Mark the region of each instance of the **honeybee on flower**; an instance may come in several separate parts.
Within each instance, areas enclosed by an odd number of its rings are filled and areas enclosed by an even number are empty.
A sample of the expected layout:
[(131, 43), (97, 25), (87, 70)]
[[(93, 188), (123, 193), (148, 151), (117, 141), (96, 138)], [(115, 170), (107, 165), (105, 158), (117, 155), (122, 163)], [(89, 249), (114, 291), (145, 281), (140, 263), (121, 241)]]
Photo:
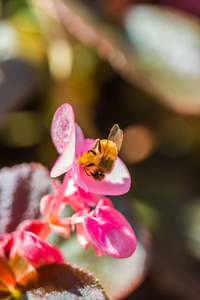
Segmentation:
[(82, 154), (78, 159), (78, 163), (82, 165), (84, 170), (88, 176), (92, 176), (93, 179), (101, 181), (105, 176), (105, 174), (110, 173), (112, 170), (117, 157), (121, 147), (123, 139), (123, 131), (120, 129), (118, 124), (115, 124), (111, 129), (107, 140), (103, 140), (97, 139), (94, 144), (92, 148)]
[(67, 103), (63, 103), (56, 111), (52, 120), (51, 131), (52, 140), (59, 154), (60, 154), (50, 172), (50, 176), (54, 178), (59, 176), (64, 173), (69, 173), (70, 175), (78, 186), (88, 192), (107, 195), (121, 195), (129, 191), (131, 183), (131, 179), (128, 170), (125, 165), (118, 156), (119, 151), (123, 140), (123, 132), (116, 123), (111, 130), (107, 140), (96, 140), (85, 138), (80, 127), (75, 122), (75, 118), (73, 109), (71, 105)]

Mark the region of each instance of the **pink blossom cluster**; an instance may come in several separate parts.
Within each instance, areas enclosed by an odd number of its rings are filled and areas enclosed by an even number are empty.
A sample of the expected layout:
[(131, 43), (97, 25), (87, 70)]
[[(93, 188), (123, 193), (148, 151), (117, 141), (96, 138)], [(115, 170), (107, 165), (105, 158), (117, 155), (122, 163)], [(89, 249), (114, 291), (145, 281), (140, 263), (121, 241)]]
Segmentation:
[[(128, 192), (131, 182), (130, 175), (124, 163), (117, 157), (111, 172), (105, 175), (104, 179), (99, 181), (86, 174), (82, 167), (78, 162), (78, 158), (86, 151), (92, 148), (95, 141), (91, 139), (85, 139), (80, 127), (75, 123), (74, 112), (70, 104), (67, 103), (58, 108), (53, 118), (51, 130), (52, 139), (59, 155), (50, 173), (51, 177), (58, 177), (65, 172), (65, 176), (61, 186), (54, 180), (54, 193), (43, 196), (40, 202), (40, 210), (44, 220), (29, 220), (25, 221), (19, 225), (15, 232), (4, 234), (0, 239), (0, 253), (12, 266), (16, 265), (20, 258), (23, 262), (17, 270), (19, 276), (24, 270), (24, 265), (27, 269), (54, 262), (65, 262), (58, 249), (47, 244), (45, 240), (52, 230), (65, 238), (69, 238), (72, 231), (76, 230), (77, 238), (84, 249), (87, 249), (91, 244), (96, 254), (101, 255), (106, 254), (115, 258), (126, 258), (132, 255), (136, 248), (136, 238), (131, 226), (124, 216), (114, 208), (110, 199), (103, 195), (120, 195)], [(61, 217), (61, 213), (65, 205), (70, 206), (74, 213), (69, 217)]]
[[(57, 109), (52, 122), (51, 133), (53, 142), (59, 154), (60, 154), (51, 171), (51, 176), (56, 177), (66, 172), (64, 181), (60, 193), (58, 187), (55, 187), (55, 196), (49, 195), (42, 199), (41, 211), (45, 219), (50, 219), (54, 221), (50, 226), (53, 229), (64, 236), (69, 236), (70, 233), (69, 224), (72, 230), (76, 226), (77, 237), (84, 249), (87, 249), (91, 243), (97, 255), (105, 254), (117, 258), (126, 258), (132, 255), (136, 247), (136, 240), (135, 235), (130, 225), (123, 215), (113, 207), (111, 200), (103, 195), (120, 195), (129, 191), (131, 182), (130, 175), (124, 163), (117, 157), (113, 168), (110, 173), (107, 173), (102, 181), (94, 180), (93, 176), (88, 176), (81, 165), (78, 162), (78, 158), (86, 151), (92, 148), (95, 141), (91, 139), (85, 139), (80, 127), (75, 122), (74, 111), (70, 104), (66, 103)], [(74, 209), (75, 213), (72, 217), (60, 220), (53, 214), (53, 210), (45, 209), (45, 207), (52, 207), (64, 202), (69, 204)], [(51, 205), (47, 204), (51, 201)]]
[(3, 234), (0, 238), (0, 257), (6, 261), (11, 268), (17, 280), (18, 280), (27, 272), (42, 265), (52, 263), (64, 263), (64, 259), (59, 251), (56, 247), (48, 245), (38, 234), (42, 232), (41, 229), (43, 229), (44, 234), (45, 224), (38, 220), (29, 220), (21, 223), (15, 231), (11, 233), (7, 233)]

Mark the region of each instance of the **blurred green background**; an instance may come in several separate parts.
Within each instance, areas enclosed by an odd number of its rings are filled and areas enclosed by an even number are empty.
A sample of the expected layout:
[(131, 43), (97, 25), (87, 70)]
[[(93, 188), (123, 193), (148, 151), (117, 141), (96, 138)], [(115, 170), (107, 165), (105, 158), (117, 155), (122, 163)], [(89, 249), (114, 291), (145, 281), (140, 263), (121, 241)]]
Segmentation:
[(132, 186), (122, 206), (123, 197), (118, 200), (113, 198), (117, 207), (150, 236), (151, 244), (151, 263), (142, 283), (127, 299), (175, 299), (192, 300), (199, 299), (200, 259), (200, 66), (200, 0), (160, 0), (155, 1), (119, 0), (68, 1), (52, 0), (8, 0), (1, 1), (0, 42), (0, 167), (35, 161), (42, 163), (50, 169), (57, 157), (50, 135), (51, 120), (56, 109), (65, 102), (71, 103), (75, 111), (76, 121), (81, 127), (86, 137), (97, 138), (106, 138), (113, 124), (118, 123), (124, 131), (124, 142), (119, 155), (129, 168), (132, 178)]

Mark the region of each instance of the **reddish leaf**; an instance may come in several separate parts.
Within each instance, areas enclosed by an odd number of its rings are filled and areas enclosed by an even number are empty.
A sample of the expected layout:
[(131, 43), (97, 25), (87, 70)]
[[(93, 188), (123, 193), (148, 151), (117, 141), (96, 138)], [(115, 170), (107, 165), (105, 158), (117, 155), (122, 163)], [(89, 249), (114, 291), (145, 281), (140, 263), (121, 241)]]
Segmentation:
[(53, 191), (53, 187), (52, 180), (50, 179), (48, 170), (45, 167), (38, 163), (32, 163), (30, 164), (25, 164), (17, 165), (11, 168), (6, 167), (0, 170), (0, 235), (6, 232), (10, 232), (14, 231), (19, 223), (24, 220), (29, 219), (33, 219), (38, 218), (39, 214), (39, 202), (41, 197), (45, 194), (52, 193)]
[(78, 298), (90, 300), (88, 299), (108, 299), (103, 289), (100, 285), (97, 279), (91, 274), (86, 272), (82, 269), (76, 268), (78, 267), (73, 267), (69, 264), (58, 264), (54, 264), (44, 265), (29, 273), (22, 278), (18, 284), (20, 290), (27, 293), (28, 300), (29, 299), (80, 299)]

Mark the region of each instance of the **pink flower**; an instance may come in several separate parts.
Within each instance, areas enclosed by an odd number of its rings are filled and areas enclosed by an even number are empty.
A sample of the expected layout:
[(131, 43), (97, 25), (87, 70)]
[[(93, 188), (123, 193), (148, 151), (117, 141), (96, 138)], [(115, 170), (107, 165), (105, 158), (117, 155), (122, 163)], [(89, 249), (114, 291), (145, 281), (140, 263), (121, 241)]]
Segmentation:
[(95, 207), (101, 198), (106, 198), (109, 203), (110, 199), (107, 198), (100, 194), (93, 193), (89, 192), (85, 192), (85, 190), (80, 187), (76, 184), (72, 178), (70, 178), (64, 195), (63, 202), (64, 203), (69, 204), (73, 210), (77, 212), (85, 209), (88, 207)]
[(20, 248), (19, 252), (24, 259), (25, 259), (35, 268), (45, 264), (53, 263), (57, 262), (58, 263), (64, 263), (64, 260), (62, 256), (57, 248), (49, 245), (44, 241), (36, 235), (30, 232), (22, 231), (20, 232), (19, 233), (19, 238), (18, 236), (21, 246), (21, 250)]
[(96, 255), (102, 255), (103, 253), (116, 258), (126, 258), (132, 255), (136, 248), (137, 243), (136, 238), (131, 226), (124, 216), (118, 211), (111, 206), (106, 205), (106, 204), (102, 199), (94, 210), (87, 216), (83, 217), (83, 223), (79, 222), (79, 218), (75, 220), (77, 231), (77, 237), (84, 249), (88, 249), (90, 242), (91, 242), (95, 251)]
[[(70, 224), (67, 219), (67, 218), (60, 219), (59, 214), (60, 216), (61, 210), (61, 206), (63, 199), (64, 196), (62, 192), (63, 189), (64, 183), (63, 186), (58, 186), (54, 181), (54, 195), (50, 194), (45, 195), (41, 198), (40, 205), (40, 211), (46, 222), (53, 231), (62, 236), (65, 238), (69, 238), (70, 236), (70, 229), (69, 224)], [(67, 182), (68, 184), (68, 179)]]
[(60, 219), (59, 216), (60, 212), (56, 215), (53, 210), (54, 205), (56, 204), (57, 200), (56, 196), (52, 195), (46, 195), (44, 196), (43, 196), (40, 203), (40, 207), (41, 213), (45, 219), (45, 220), (51, 229), (52, 230), (54, 231), (65, 238), (69, 238), (70, 236), (70, 226), (69, 228), (70, 223), (68, 222), (67, 218), (64, 218)]
[(28, 231), (33, 233), (41, 238), (45, 240), (48, 235), (50, 231), (49, 224), (46, 222), (41, 220), (35, 219), (33, 220), (26, 220), (21, 222), (18, 226), (16, 230), (17, 231)]
[(60, 155), (54, 165), (51, 171), (51, 177), (56, 177), (66, 172), (69, 172), (75, 183), (87, 192), (110, 195), (119, 195), (128, 192), (131, 182), (129, 173), (123, 162), (117, 157), (111, 172), (105, 175), (104, 179), (100, 181), (94, 179), (90, 176), (87, 175), (77, 160), (85, 152), (92, 148), (95, 141), (91, 139), (85, 139), (79, 126), (75, 123), (73, 110), (70, 104), (65, 103), (57, 109), (53, 118), (51, 129), (52, 140), (57, 150)]
[[(62, 186), (58, 186), (54, 181), (54, 194), (50, 194), (44, 195), (41, 199), (40, 205), (40, 209), (41, 213), (45, 220), (46, 224), (48, 224), (50, 228), (58, 234), (66, 238), (70, 238), (70, 224), (72, 232), (74, 229), (74, 219), (78, 216), (84, 216), (90, 214), (90, 207), (95, 207), (99, 200), (102, 199), (109, 205), (112, 205), (110, 199), (94, 193), (86, 192), (75, 184), (72, 178), (65, 176)], [(69, 205), (75, 213), (75, 214), (70, 217), (60, 218), (61, 209), (63, 204)]]
[[(57, 248), (48, 245), (48, 244), (35, 234), (29, 231), (21, 230), (17, 230), (14, 232), (5, 234), (1, 236), (0, 241), (0, 256), (7, 259), (8, 261), (12, 261), (12, 266), (15, 266), (15, 260), (18, 261), (19, 258), (23, 259), (29, 264), (35, 268), (40, 266), (44, 264), (55, 263), (53, 262), (61, 263), (65, 261)], [(19, 274), (20, 274), (20, 270), (14, 270)], [(17, 262), (16, 268), (18, 266)]]
[(67, 174), (64, 179), (62, 186), (58, 186), (55, 182), (53, 182), (54, 186), (54, 194), (50, 194), (44, 195), (41, 199), (40, 205), (40, 209), (41, 213), (49, 227), (58, 234), (63, 236), (65, 238), (70, 238), (70, 224), (73, 228), (73, 217), (64, 218), (60, 218), (60, 215), (62, 207), (61, 205), (66, 204), (70, 205), (73, 210), (79, 214), (84, 214), (90, 212), (89, 206), (95, 206), (100, 197), (101, 196), (90, 193), (86, 193), (79, 188)]

